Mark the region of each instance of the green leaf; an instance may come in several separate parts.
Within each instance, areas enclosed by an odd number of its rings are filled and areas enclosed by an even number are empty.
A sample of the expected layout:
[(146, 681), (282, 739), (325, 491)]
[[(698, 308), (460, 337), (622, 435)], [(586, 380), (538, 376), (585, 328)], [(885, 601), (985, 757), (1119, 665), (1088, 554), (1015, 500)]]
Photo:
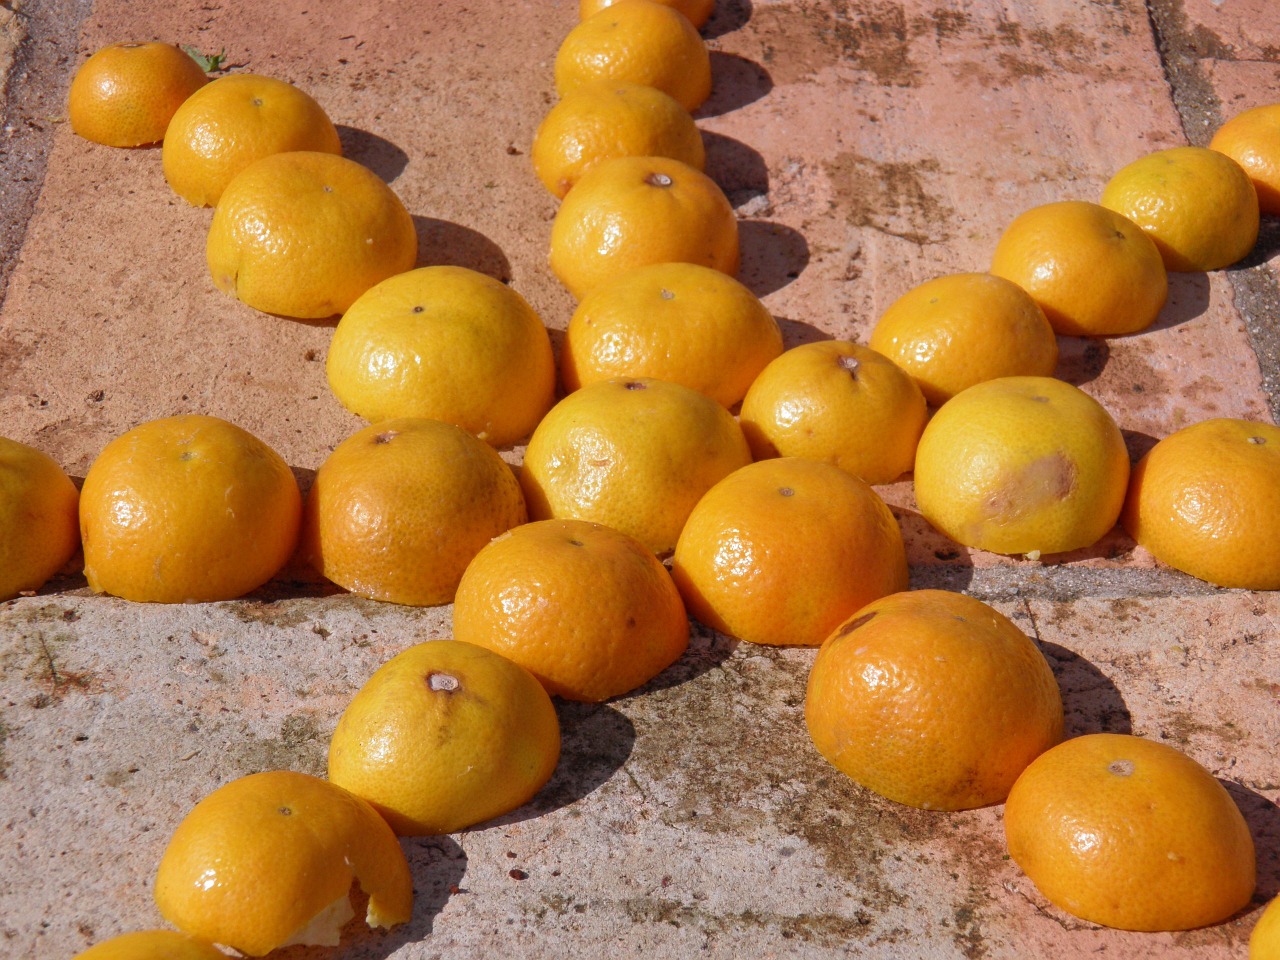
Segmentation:
[(197, 62), (203, 71), (210, 73), (220, 70), (226, 58), (225, 48), (216, 53), (203, 53), (196, 47), (189, 45), (183, 45), (182, 49)]

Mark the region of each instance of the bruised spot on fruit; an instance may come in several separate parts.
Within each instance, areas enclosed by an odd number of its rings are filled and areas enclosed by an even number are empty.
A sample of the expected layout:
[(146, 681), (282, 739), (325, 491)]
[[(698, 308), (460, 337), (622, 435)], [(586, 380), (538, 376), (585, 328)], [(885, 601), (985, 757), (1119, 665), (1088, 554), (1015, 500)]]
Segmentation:
[(836, 636), (841, 638), (847, 636), (874, 618), (877, 614), (874, 612), (868, 613), (849, 621), (838, 629)]
[(322, 187), (323, 192), (332, 193), (334, 188), (327, 184)]
[(398, 435), (398, 431), (392, 430), (385, 431), (374, 436), (373, 440), (375, 444), (385, 444), (390, 442)]
[(284, 816), (291, 816), (293, 812), (291, 808), (287, 806), (281, 806), (278, 810), (279, 813)]
[(1108, 765), (1108, 771), (1114, 775), (1123, 777), (1127, 777), (1133, 774), (1135, 766), (1132, 761), (1124, 759), (1114, 761)]
[(646, 384), (642, 382), (637, 381), (629, 381), (624, 384), (624, 389), (629, 390), (642, 390), (646, 388)]
[(673, 182), (671, 177), (665, 174), (655, 172), (649, 174), (644, 178), (644, 182), (649, 185), (659, 187), (666, 188), (671, 186)]
[(253, 106), (260, 107), (264, 105), (264, 100), (260, 97), (254, 97), (251, 102)]
[(1020, 469), (1007, 472), (985, 500), (981, 510), (983, 522), (1005, 520), (1030, 514), (1069, 497), (1075, 489), (1077, 481), (1077, 469), (1075, 464), (1059, 451), (1031, 461)]
[(856, 358), (842, 355), (837, 358), (837, 364), (843, 369), (847, 371), (852, 379), (857, 380), (860, 363)]
[(1248, 438), (1248, 442), (1252, 444), (1258, 445), (1262, 445), (1266, 443), (1266, 438), (1259, 436), (1252, 436)]
[(665, 288), (660, 290), (659, 294), (662, 299), (667, 300), (671, 300), (675, 298), (675, 294)]
[(450, 674), (437, 672), (431, 672), (426, 678), (429, 689), (438, 692), (456, 692), (461, 686), (459, 679)]
[(1040, 395), (1035, 395), (1030, 398), (1033, 402), (1048, 403), (1048, 397)]
[(412, 309), (413, 314), (419, 314), (424, 312), (425, 307), (421, 305), (415, 305)]
[(179, 461), (189, 461), (195, 459), (196, 455), (193, 451), (187, 450), (179, 454)]
[(568, 542), (571, 545), (575, 546), (580, 547), (584, 546), (584, 542), (577, 539), (569, 539)]
[(781, 487), (778, 491), (782, 496), (786, 497), (790, 497), (794, 495), (794, 489), (789, 487)]

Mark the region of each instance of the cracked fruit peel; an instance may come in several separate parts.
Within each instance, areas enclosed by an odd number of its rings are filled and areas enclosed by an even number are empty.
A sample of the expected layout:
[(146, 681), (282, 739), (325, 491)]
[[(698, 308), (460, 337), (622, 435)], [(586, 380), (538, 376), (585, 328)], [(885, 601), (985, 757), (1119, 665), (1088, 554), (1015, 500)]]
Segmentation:
[(1064, 713), (1057, 683), (1047, 661), (1035, 644), (1002, 614), (974, 598), (940, 589), (897, 593), (862, 608), (830, 635), (817, 654), (808, 682), (804, 715), (814, 745), (829, 762), (860, 784), (897, 802), (928, 809), (951, 810), (969, 809), (1001, 802), (1026, 766), (1061, 739)]
[(673, 550), (685, 521), (700, 497), (723, 477), (752, 461), (750, 450), (738, 424), (726, 408), (688, 387), (662, 380), (637, 378), (597, 382), (563, 398), (535, 429), (527, 447), (520, 476), (531, 519), (574, 518), (601, 523), (634, 537), (660, 556)]
[(371, 422), (398, 417), (422, 417), (452, 423), (498, 448), (526, 437), (554, 402), (556, 370), (551, 341), (542, 320), (518, 292), (490, 276), (458, 266), (431, 266), (395, 275), (368, 290), (345, 312), (332, 337), (326, 361), (327, 378), (336, 397), (348, 409)]
[(453, 607), (454, 637), (486, 647), (523, 665), (554, 695), (573, 700), (597, 702), (628, 693), (652, 679), (683, 655), (689, 640), (689, 624), (681, 597), (664, 565), (649, 548), (631, 536), (600, 524), (574, 519), (548, 519), (512, 529), (483, 548), (464, 573)]
[(99, 943), (76, 955), (72, 960), (226, 960), (227, 955), (208, 942), (182, 933), (166, 930), (151, 930), (125, 933)]
[(1128, 930), (1151, 931), (1191, 929), (1223, 921), (1249, 904), (1256, 882), (1255, 849), (1247, 823), (1229, 793), (1204, 767), (1171, 746), (1133, 736), (1102, 733), (1073, 738), (1048, 751), (1029, 765), (1011, 789), (1003, 815), (1009, 855), (1048, 900), (1068, 913), (1090, 922)]
[(570, 392), (590, 383), (621, 377), (649, 377), (678, 382), (702, 393), (728, 408), (739, 402), (760, 372), (783, 351), (783, 339), (777, 323), (762, 302), (744, 285), (720, 271), (693, 264), (672, 262), (640, 266), (598, 286), (582, 300), (569, 321), (562, 347), (561, 374), (565, 389)]
[(924, 395), (910, 374), (887, 357), (868, 347), (848, 341), (829, 340), (804, 344), (785, 351), (769, 363), (749, 388), (741, 405), (740, 422), (757, 460), (773, 457), (806, 457), (828, 462), (873, 485), (892, 482), (911, 468), (928, 413)]
[(679, 161), (661, 157), (620, 157), (599, 163), (586, 172), (562, 202), (551, 227), (550, 266), (555, 275), (579, 301), (595, 287), (636, 268), (654, 263), (687, 262), (713, 268), (732, 276), (738, 272), (740, 252), (737, 221), (732, 208), (719, 186), (702, 172)]
[(431, 835), (455, 832), (514, 810), (529, 801), (550, 779), (560, 755), (559, 722), (550, 698), (536, 678), (516, 663), (487, 649), (457, 640), (434, 640), (411, 646), (381, 666), (350, 702), (339, 721), (330, 744), (328, 762), (329, 779), (371, 803), (399, 835)]
[(1095, 400), (1067, 382), (1047, 377), (1009, 377), (987, 381), (964, 390), (943, 405), (925, 428), (916, 453), (914, 484), (917, 503), (923, 516), (938, 530), (964, 546), (1006, 554), (1053, 554), (1089, 547), (1114, 527), (1123, 503), (1129, 476), (1129, 460), (1122, 434), (1109, 413)]
[(187, 99), (175, 113), (166, 133), (162, 150), (163, 173), (173, 191), (195, 206), (216, 206), (228, 183), (249, 164), (268, 155), (293, 151), (316, 151), (341, 155), (342, 149), (336, 129), (324, 110), (311, 96), (284, 80), (253, 74), (232, 74), (214, 80)]
[(550, 193), (562, 199), (589, 168), (604, 160), (625, 156), (660, 156), (679, 160), (700, 171), (704, 169), (705, 149), (702, 136), (687, 110), (669, 95), (653, 87), (617, 81), (589, 83), (564, 96), (545, 116), (536, 132), (530, 153), (535, 173)]
[(236, 425), (212, 416), (186, 415), (146, 422), (113, 439), (93, 462), (85, 478), (79, 504), (86, 577), (91, 589), (130, 600), (156, 602), (197, 602), (236, 599), (264, 584), (286, 564), (297, 544), (302, 498), (290, 466), (268, 445)]
[(1255, 187), (1261, 213), (1280, 216), (1280, 104), (1268, 104), (1245, 111), (1233, 117), (1221, 126), (1210, 141), (1209, 148), (1226, 154), (1243, 168)]
[(175, 112), (187, 98), (206, 84), (208, 76), (192, 57), (174, 45), (157, 42), (119, 42), (98, 50), (80, 67), (72, 81), (68, 97), (68, 115), (74, 133), (93, 142), (113, 147), (134, 147), (161, 141)]
[(992, 258), (991, 273), (1020, 285), (1039, 304), (1056, 333), (1077, 336), (1114, 336), (1134, 333), (1150, 327), (1164, 306), (1168, 292), (1167, 272), (1157, 244), (1133, 221), (1101, 205), (1082, 201), (1063, 201), (1030, 208), (1012, 221), (999, 238)]
[(154, 886), (155, 901), (165, 919), (186, 933), (257, 957), (288, 944), (338, 945), (342, 927), (354, 914), (349, 897), (354, 880), (368, 897), (367, 925), (388, 928), (410, 919), (413, 898), (412, 877), (399, 843), (384, 819), (365, 801), (337, 785), (313, 776), (289, 771), (268, 771), (230, 781), (201, 800), (178, 826), (161, 859)]
[(669, 6), (648, 0), (627, 0), (601, 10), (581, 21), (566, 36), (557, 52), (553, 70), (558, 95), (565, 96), (587, 84), (603, 80), (628, 82), (657, 88), (673, 97), (690, 113), (709, 97), (712, 87), (710, 59), (705, 43), (690, 20)]
[(80, 544), (78, 521), (78, 492), (73, 482), (57, 462), (41, 451), (20, 442), (0, 437), (0, 601), (10, 599), (25, 591), (35, 591), (72, 560)]
[(1280, 589), (1280, 539), (1277, 535), (1277, 519), (1280, 515), (1280, 426), (1238, 419), (1215, 418), (1188, 426), (1159, 441), (1134, 467), (1121, 520), (1126, 531), (1161, 562), (1218, 586), (1263, 590)]
[(684, 526), (673, 557), (672, 575), (693, 617), (723, 634), (760, 644), (818, 646), (846, 618), (872, 600), (908, 588), (908, 570), (901, 530), (891, 511), (868, 484), (832, 464), (798, 457), (759, 461), (739, 469), (712, 487), (697, 503)]
[(1247, 173), (1228, 155), (1205, 147), (1186, 146), (1162, 150), (1141, 157), (1118, 171), (1104, 187), (1100, 203), (1132, 220), (1153, 239), (1169, 272), (1209, 271), (1228, 267), (1247, 256), (1256, 242), (1259, 226), (1259, 206), (1257, 194)]
[(527, 519), (521, 488), (511, 468), (492, 447), (458, 427), (431, 419), (397, 418), (368, 426), (342, 441), (317, 472), (307, 498), (300, 555), (323, 575), (351, 592), (374, 599), (413, 605), (438, 605), (451, 602), (464, 569), (479, 550), (494, 537)]
[(413, 220), (395, 193), (372, 171), (353, 161), (326, 152), (300, 151), (274, 154), (249, 164), (228, 184), (214, 212), (206, 244), (207, 261), (214, 286), (257, 310), (290, 317), (320, 319), (344, 312), (364, 292), (382, 280), (413, 267), (417, 257), (417, 237)]

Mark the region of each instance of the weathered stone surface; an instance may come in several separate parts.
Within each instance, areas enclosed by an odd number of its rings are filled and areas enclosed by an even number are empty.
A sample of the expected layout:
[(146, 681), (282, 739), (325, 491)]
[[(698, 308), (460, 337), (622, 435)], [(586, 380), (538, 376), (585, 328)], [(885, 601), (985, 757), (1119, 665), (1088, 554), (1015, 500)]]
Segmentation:
[[(1204, 931), (1148, 935), (1102, 930), (1050, 907), (1005, 856), (999, 807), (949, 816), (900, 808), (852, 785), (817, 756), (802, 727), (804, 684), (813, 651), (760, 649), (698, 630), (688, 656), (642, 692), (601, 706), (560, 704), (565, 759), (548, 789), (522, 811), (459, 835), (406, 842), (419, 894), (413, 922), (384, 936), (353, 929), (340, 950), (286, 949), (280, 957), (691, 956), (1239, 957), (1262, 902), (1280, 892), (1280, 599), (1210, 587), (1160, 567), (1119, 530), (1086, 552), (1036, 562), (960, 549), (927, 527), (905, 481), (882, 488), (905, 528), (916, 586), (941, 585), (987, 598), (1041, 644), (1064, 687), (1069, 732), (1130, 731), (1183, 748), (1229, 785), (1259, 843), (1259, 889), (1250, 912)], [(143, 420), (181, 412), (215, 413), (242, 424), (281, 451), (304, 480), (359, 423), (330, 396), (322, 367), (331, 327), (258, 314), (212, 288), (202, 254), (210, 212), (189, 207), (165, 186), (158, 149), (112, 150), (78, 140), (56, 114), (75, 64), (108, 41), (157, 37), (225, 51), (234, 67), (287, 78), (313, 93), (339, 125), (347, 153), (385, 176), (419, 222), (423, 263), (458, 262), (509, 280), (558, 331), (574, 306), (545, 265), (554, 204), (529, 169), (528, 143), (554, 96), (550, 61), (577, 14), (572, 0), (278, 3), (129, 0), (24, 4), (29, 38), (19, 50), (4, 125), (5, 180), (35, 185), (0, 194), (6, 237), (18, 237), (0, 312), (0, 433), (42, 447), (80, 478), (106, 441)], [(910, 286), (944, 272), (985, 269), (998, 232), (1024, 208), (1060, 198), (1095, 199), (1114, 170), (1151, 149), (1206, 141), (1213, 125), (1243, 107), (1280, 100), (1280, 19), (1267, 0), (970, 0), (940, 4), (915, 0), (725, 0), (707, 28), (717, 91), (699, 113), (710, 164), (742, 218), (744, 278), (781, 320), (789, 345), (827, 336), (866, 338), (879, 312)], [(411, 642), (449, 635), (449, 609), (419, 611), (353, 599), (296, 568), (252, 599), (164, 608), (94, 596), (72, 575), (0, 610), (0, 956), (62, 957), (117, 932), (160, 924), (149, 887), (168, 834), (197, 798), (234, 776), (273, 767), (322, 772), (328, 736), (347, 700), (380, 663)], [(1275, 224), (1247, 263), (1228, 272), (1174, 277), (1169, 305), (1152, 331), (1107, 342), (1063, 339), (1060, 373), (1105, 403), (1138, 455), (1171, 430), (1209, 416), (1272, 417), (1277, 397)]]

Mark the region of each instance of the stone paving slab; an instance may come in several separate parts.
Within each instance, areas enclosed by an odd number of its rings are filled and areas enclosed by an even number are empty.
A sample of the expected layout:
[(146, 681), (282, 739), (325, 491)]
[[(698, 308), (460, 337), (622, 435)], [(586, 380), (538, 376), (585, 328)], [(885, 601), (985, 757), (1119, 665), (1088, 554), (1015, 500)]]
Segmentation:
[[(641, 693), (600, 706), (559, 704), (566, 753), (551, 786), (526, 808), (476, 830), (406, 843), (419, 896), (413, 922), (385, 936), (353, 931), (341, 950), (282, 950), (280, 957), (649, 956), (1240, 957), (1260, 904), (1280, 891), (1280, 634), (1276, 596), (1216, 590), (1160, 567), (1118, 531), (1090, 550), (1035, 562), (958, 549), (927, 527), (903, 482), (881, 488), (904, 525), (916, 585), (946, 585), (991, 600), (1041, 643), (1063, 686), (1070, 732), (1130, 731), (1178, 745), (1223, 779), (1247, 815), (1259, 848), (1260, 886), (1252, 909), (1224, 924), (1183, 934), (1129, 935), (1078, 922), (1048, 905), (1004, 857), (999, 807), (949, 816), (906, 809), (859, 790), (819, 759), (803, 731), (800, 706), (812, 650), (766, 650), (698, 630), (690, 654)], [(143, 420), (181, 412), (210, 412), (240, 423), (280, 450), (305, 483), (335, 444), (362, 424), (330, 397), (322, 367), (331, 327), (260, 315), (214, 290), (203, 265), (208, 213), (185, 206), (163, 184), (158, 150), (113, 151), (78, 140), (54, 113), (76, 64), (115, 39), (164, 38), (227, 51), (232, 65), (298, 82), (330, 110), (348, 154), (386, 177), (417, 219), (425, 262), (457, 262), (508, 279), (558, 332), (574, 305), (545, 267), (553, 202), (531, 174), (527, 145), (554, 97), (550, 61), (577, 14), (573, 0), (276, 2), (269, 17), (247, 0), (66, 0), (35, 6), (15, 73), (3, 141), (5, 180), (26, 155), (42, 177), (30, 217), (0, 193), (0, 211), (26, 227), (0, 305), (0, 433), (40, 446), (80, 477), (107, 440)], [(1280, 101), (1280, 15), (1268, 0), (869, 0), (724, 0), (707, 29), (717, 91), (699, 114), (713, 173), (743, 222), (744, 278), (781, 320), (789, 345), (828, 336), (866, 338), (878, 313), (910, 286), (943, 272), (984, 269), (1001, 228), (1026, 207), (1062, 198), (1095, 199), (1112, 171), (1149, 150), (1204, 140), (1219, 120), (1245, 106)], [(231, 603), (156, 608), (95, 596), (73, 575), (0, 609), (0, 957), (63, 957), (116, 932), (160, 923), (148, 891), (159, 854), (178, 820), (202, 794), (236, 775), (281, 766), (321, 773), (328, 736), (346, 702), (378, 664), (413, 641), (449, 635), (449, 609), (403, 609), (337, 594), (296, 566), (255, 597)], [(1170, 304), (1150, 332), (1104, 342), (1063, 339), (1060, 372), (1111, 409), (1136, 456), (1174, 428), (1213, 415), (1271, 418), (1276, 407), (1276, 229), (1268, 224), (1255, 255), (1235, 270), (1173, 277)], [(43, 21), (55, 7), (70, 23), (72, 37)]]

